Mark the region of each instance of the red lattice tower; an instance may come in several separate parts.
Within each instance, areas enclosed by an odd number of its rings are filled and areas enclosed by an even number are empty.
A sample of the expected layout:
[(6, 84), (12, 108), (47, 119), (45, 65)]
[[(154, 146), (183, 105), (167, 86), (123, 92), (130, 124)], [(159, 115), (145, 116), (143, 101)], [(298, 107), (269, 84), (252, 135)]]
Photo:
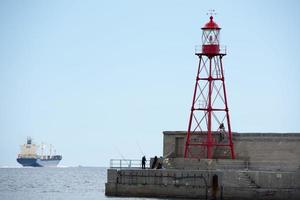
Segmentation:
[(213, 17), (210, 15), (210, 21), (203, 26), (202, 43), (200, 47), (196, 47), (196, 54), (199, 58), (199, 62), (194, 91), (193, 98), (186, 139), (184, 157), (187, 158), (206, 158), (210, 159), (215, 158), (235, 158), (233, 145), (228, 106), (225, 87), (224, 74), (222, 59), (226, 54), (226, 48), (220, 46), (219, 40), (220, 36), (220, 27), (213, 21)]

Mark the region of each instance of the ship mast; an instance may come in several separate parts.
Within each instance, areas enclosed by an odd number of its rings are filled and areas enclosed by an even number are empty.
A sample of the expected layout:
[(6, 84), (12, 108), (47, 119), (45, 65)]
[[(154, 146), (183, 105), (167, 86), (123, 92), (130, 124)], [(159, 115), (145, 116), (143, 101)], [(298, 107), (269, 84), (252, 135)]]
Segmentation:
[(48, 145), (50, 146), (49, 153), (50, 159), (52, 155), (52, 144)]
[(41, 156), (43, 159), (44, 155), (44, 143), (41, 143)]

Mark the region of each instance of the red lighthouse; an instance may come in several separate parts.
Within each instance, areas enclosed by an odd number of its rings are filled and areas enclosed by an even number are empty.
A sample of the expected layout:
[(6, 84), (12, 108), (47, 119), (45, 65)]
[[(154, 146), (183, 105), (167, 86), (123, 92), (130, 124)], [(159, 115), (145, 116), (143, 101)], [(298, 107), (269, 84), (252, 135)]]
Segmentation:
[(224, 78), (224, 71), (222, 62), (222, 58), (226, 55), (226, 48), (220, 46), (220, 27), (214, 21), (212, 16), (210, 16), (210, 21), (203, 26), (202, 31), (202, 44), (200, 47), (196, 47), (196, 54), (199, 58), (199, 62), (191, 109), (186, 139), (184, 157), (187, 158), (206, 158), (210, 159), (215, 158), (235, 158), (232, 137), (229, 113)]

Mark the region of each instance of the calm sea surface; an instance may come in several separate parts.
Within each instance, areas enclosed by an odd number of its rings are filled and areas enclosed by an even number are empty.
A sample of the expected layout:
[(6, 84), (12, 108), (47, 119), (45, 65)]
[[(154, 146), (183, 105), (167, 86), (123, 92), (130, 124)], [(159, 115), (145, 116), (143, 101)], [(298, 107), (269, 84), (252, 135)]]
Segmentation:
[(147, 198), (111, 198), (105, 197), (106, 168), (90, 167), (68, 167), (66, 168), (0, 168), (0, 200), (67, 200), (126, 200), (149, 199)]

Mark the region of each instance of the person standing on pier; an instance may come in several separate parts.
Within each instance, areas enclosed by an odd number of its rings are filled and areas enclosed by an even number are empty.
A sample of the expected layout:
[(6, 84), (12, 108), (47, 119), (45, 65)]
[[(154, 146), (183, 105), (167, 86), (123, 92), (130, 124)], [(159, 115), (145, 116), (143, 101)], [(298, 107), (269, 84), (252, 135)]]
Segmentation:
[(156, 165), (156, 164), (158, 160), (157, 156), (155, 156), (153, 160), (153, 162), (151, 168), (151, 169), (155, 169)]
[(142, 158), (142, 169), (147, 169), (145, 167), (146, 161), (146, 157), (144, 155)]

